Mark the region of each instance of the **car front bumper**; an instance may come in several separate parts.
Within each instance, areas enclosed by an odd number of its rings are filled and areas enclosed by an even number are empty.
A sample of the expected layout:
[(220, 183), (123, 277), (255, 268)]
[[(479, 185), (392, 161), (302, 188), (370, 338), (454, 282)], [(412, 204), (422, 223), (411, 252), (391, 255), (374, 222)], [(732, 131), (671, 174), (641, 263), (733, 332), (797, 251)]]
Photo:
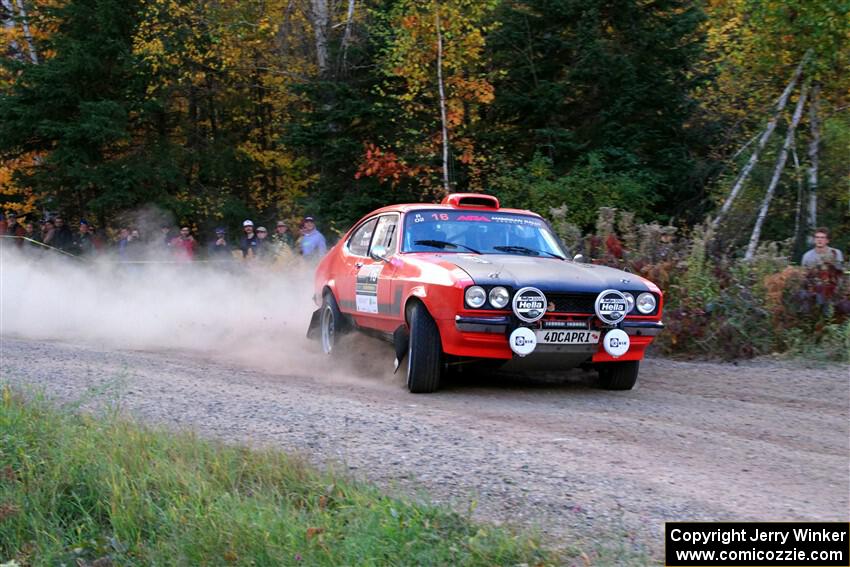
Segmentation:
[[(441, 334), (444, 353), (457, 356), (509, 360), (517, 358), (508, 345), (507, 335), (518, 325), (509, 315), (478, 316), (456, 315), (453, 320), (437, 321)], [(601, 343), (584, 345), (539, 344), (531, 354), (523, 358), (529, 363), (537, 361), (548, 367), (570, 367), (586, 362), (601, 362), (641, 360), (646, 348), (664, 327), (661, 321), (626, 320), (619, 327), (630, 336), (630, 347), (627, 353), (615, 359), (605, 352)], [(544, 320), (533, 328), (552, 329), (588, 329), (589, 319), (572, 321), (554, 320)]]

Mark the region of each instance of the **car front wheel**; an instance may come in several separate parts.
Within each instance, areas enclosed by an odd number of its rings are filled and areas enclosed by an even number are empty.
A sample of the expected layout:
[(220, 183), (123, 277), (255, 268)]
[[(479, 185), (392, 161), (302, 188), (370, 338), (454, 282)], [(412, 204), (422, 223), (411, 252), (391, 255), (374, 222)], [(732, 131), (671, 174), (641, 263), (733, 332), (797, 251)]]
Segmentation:
[(342, 317), (335, 299), (331, 293), (327, 292), (323, 297), (320, 325), (322, 350), (327, 354), (332, 354), (337, 343), (338, 339), (342, 332)]
[(626, 362), (602, 363), (597, 365), (597, 369), (599, 373), (599, 386), (604, 389), (609, 390), (631, 390), (635, 385), (637, 380), (639, 369), (639, 361), (624, 361)]
[(407, 385), (410, 393), (430, 393), (438, 390), (440, 378), (442, 350), (439, 331), (435, 322), (423, 304), (417, 302), (408, 310), (408, 320), (410, 335), (408, 343), (407, 364)]

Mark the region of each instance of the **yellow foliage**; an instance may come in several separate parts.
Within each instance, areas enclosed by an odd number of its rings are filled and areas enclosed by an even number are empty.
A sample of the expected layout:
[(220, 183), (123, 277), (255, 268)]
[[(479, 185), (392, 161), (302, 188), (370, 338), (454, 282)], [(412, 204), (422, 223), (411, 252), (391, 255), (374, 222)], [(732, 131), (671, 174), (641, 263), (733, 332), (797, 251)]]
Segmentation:
[(19, 169), (24, 169), (32, 166), (37, 158), (34, 154), (28, 154), (20, 158), (0, 162), (0, 211), (12, 210), (21, 215), (30, 215), (38, 212), (37, 203), (37, 196), (30, 187), (23, 187), (14, 182), (14, 173)]
[[(167, 96), (170, 110), (186, 117), (186, 121), (194, 130), (175, 130), (176, 142), (187, 144), (201, 132), (207, 137), (215, 129), (213, 108), (227, 115), (227, 129), (240, 133), (235, 149), (241, 157), (252, 164), (253, 177), (248, 186), (238, 188), (247, 205), (261, 210), (272, 207), (288, 211), (313, 179), (306, 174), (306, 166), (278, 142), (277, 135), (290, 118), (291, 107), (301, 100), (291, 89), (292, 85), (314, 74), (317, 70), (304, 51), (286, 43), (313, 35), (305, 5), (293, 4), (287, 0), (252, 1), (224, 0), (214, 3), (149, 0), (134, 41), (134, 52), (150, 66), (157, 80), (148, 88), (150, 95)], [(210, 216), (219, 215), (227, 196), (210, 188), (210, 194), (202, 196), (185, 194), (177, 197)], [(197, 108), (202, 105), (205, 110), (199, 114)]]
[[(413, 0), (405, 0), (394, 9), (395, 35), (383, 63), (386, 73), (403, 80), (403, 88), (390, 94), (400, 103), (401, 110), (409, 117), (425, 114), (435, 118), (430, 122), (437, 126), (440, 114), (439, 97), (436, 86), (438, 53), (438, 20), (442, 39), (442, 72), (446, 101), (446, 122), (450, 142), (463, 164), (472, 168), (476, 160), (474, 149), (461, 147), (460, 142), (467, 127), (479, 120), (481, 106), (492, 102), (495, 94), (492, 84), (488, 81), (483, 59), (485, 19), (496, 6), (495, 1), (451, 0), (424, 2)], [(425, 164), (437, 153), (442, 140), (439, 131), (422, 132), (421, 139), (428, 141), (416, 150)], [(477, 174), (471, 171), (473, 181)]]
[[(765, 115), (790, 79), (793, 69), (801, 60), (805, 51), (811, 49), (813, 54), (806, 71), (807, 77), (816, 77), (822, 82), (822, 101), (835, 106), (845, 106), (850, 86), (850, 76), (846, 72), (850, 59), (850, 12), (841, 13), (841, 3), (836, 0), (790, 3), (780, 0), (710, 0), (705, 8), (708, 17), (703, 25), (706, 41), (706, 57), (702, 60), (700, 70), (715, 77), (709, 85), (694, 92), (707, 114), (724, 114), (736, 125), (753, 121), (752, 117)], [(729, 135), (730, 151), (755, 131)]]

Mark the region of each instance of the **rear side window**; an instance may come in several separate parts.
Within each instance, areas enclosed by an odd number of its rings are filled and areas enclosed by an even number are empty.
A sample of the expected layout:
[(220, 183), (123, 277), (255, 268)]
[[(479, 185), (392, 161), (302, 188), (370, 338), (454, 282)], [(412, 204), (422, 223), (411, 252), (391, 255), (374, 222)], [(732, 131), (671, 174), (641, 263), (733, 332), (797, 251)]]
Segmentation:
[(350, 253), (359, 256), (367, 256), (372, 236), (378, 219), (374, 218), (367, 221), (354, 231), (347, 244)]

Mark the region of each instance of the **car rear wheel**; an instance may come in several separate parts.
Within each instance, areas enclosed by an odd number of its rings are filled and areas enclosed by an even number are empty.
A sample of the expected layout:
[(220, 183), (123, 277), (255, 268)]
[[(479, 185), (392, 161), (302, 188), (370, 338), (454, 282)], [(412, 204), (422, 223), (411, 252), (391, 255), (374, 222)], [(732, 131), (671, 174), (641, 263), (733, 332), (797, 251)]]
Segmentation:
[(342, 316), (335, 299), (331, 292), (326, 292), (323, 297), (320, 325), (322, 350), (327, 354), (332, 354), (336, 346), (339, 337), (342, 333)]
[(430, 393), (438, 390), (440, 379), (442, 350), (439, 332), (436, 324), (424, 305), (416, 302), (408, 311), (408, 321), (410, 332), (407, 357), (407, 385), (410, 393)]
[(601, 388), (608, 390), (631, 390), (635, 386), (639, 371), (639, 361), (627, 361), (623, 362), (604, 363), (596, 365), (599, 373), (599, 384)]

